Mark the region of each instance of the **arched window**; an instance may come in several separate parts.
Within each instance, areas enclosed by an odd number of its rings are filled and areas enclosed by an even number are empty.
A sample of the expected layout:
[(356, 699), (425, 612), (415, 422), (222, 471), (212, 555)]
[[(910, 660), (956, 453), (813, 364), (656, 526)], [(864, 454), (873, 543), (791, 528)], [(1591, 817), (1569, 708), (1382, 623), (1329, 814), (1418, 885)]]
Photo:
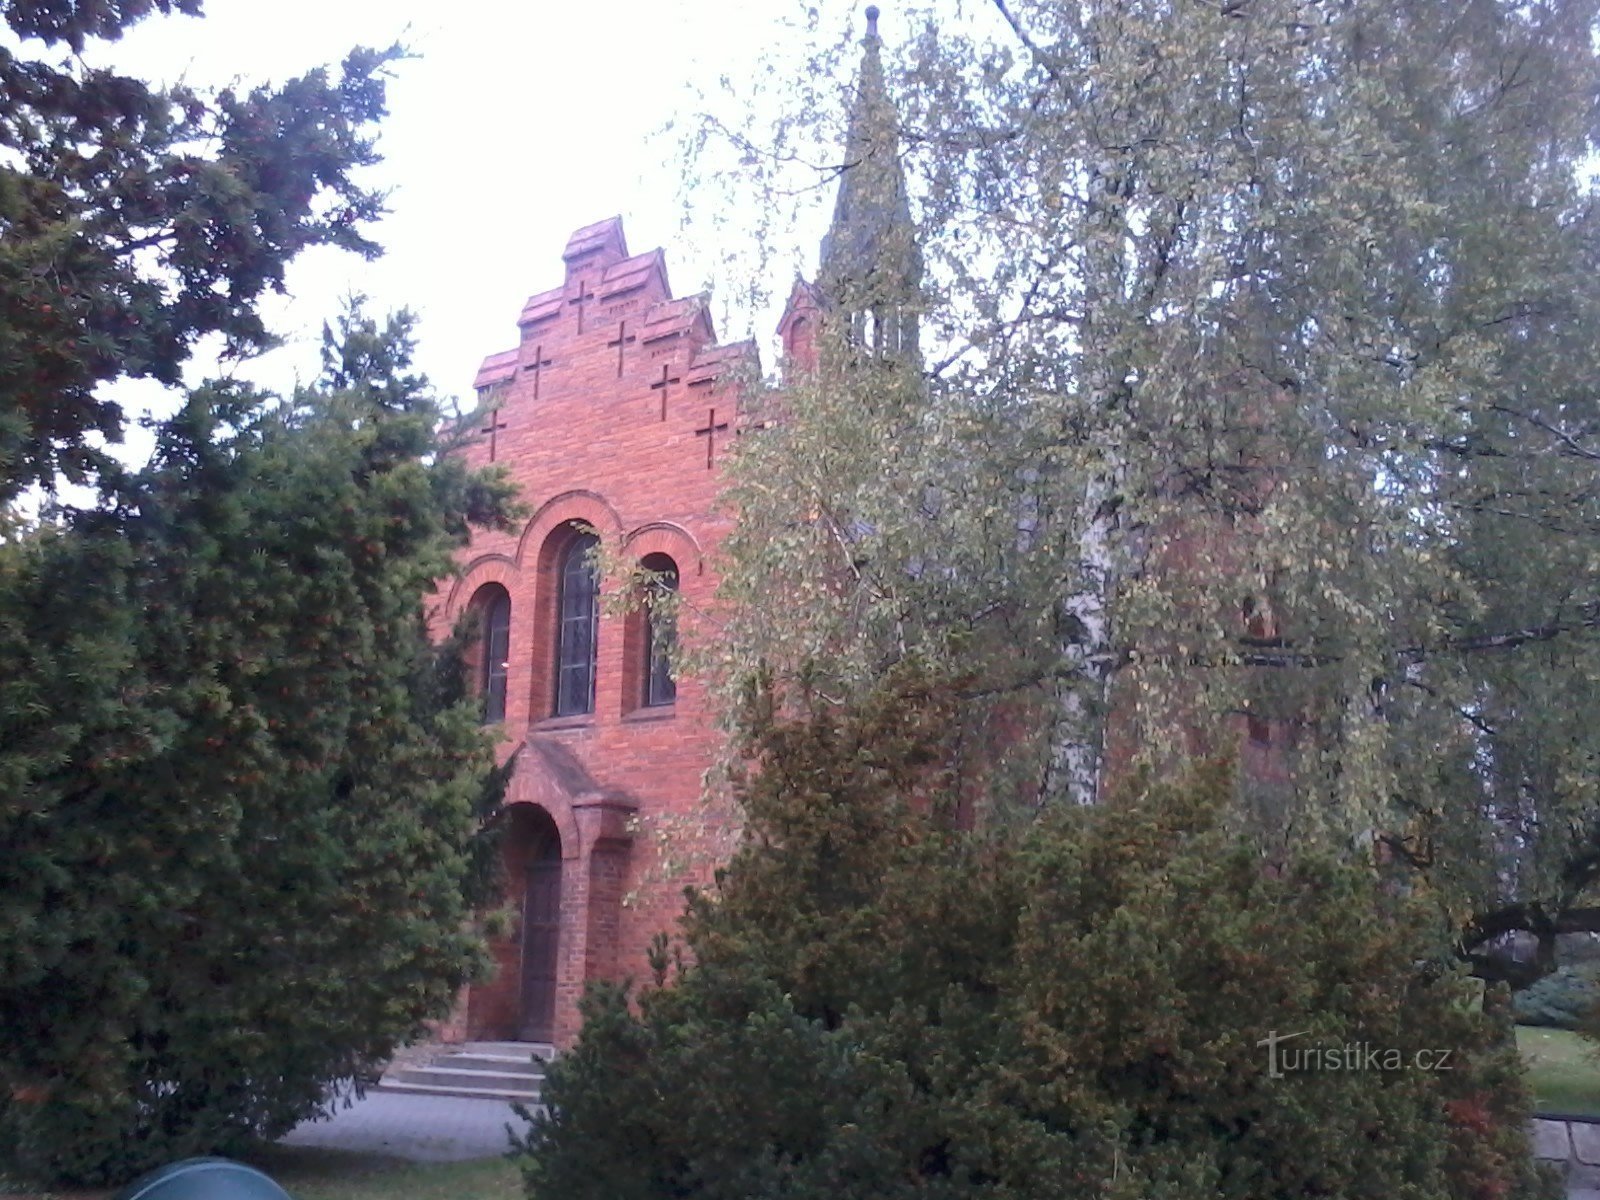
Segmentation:
[(678, 569), (672, 559), (665, 555), (649, 555), (640, 564), (653, 574), (649, 584), (651, 594), (645, 608), (643, 626), (643, 671), (644, 685), (643, 705), (648, 706), (661, 706), (675, 703), (676, 685), (673, 675), (671, 660), (675, 637), (675, 615), (671, 601), (678, 588)]
[(789, 330), (788, 352), (790, 357), (796, 357), (808, 354), (810, 349), (810, 340), (811, 334), (810, 323), (805, 317), (797, 317), (792, 323)]
[(506, 590), (498, 585), (486, 585), (478, 594), (473, 604), (481, 620), (477, 669), (478, 688), (483, 701), (482, 718), (483, 724), (495, 724), (504, 720), (506, 703), (511, 602)]
[(560, 567), (555, 715), (561, 716), (591, 713), (594, 709), (599, 605), (599, 582), (588, 555), (598, 540), (592, 533), (574, 537), (563, 554)]

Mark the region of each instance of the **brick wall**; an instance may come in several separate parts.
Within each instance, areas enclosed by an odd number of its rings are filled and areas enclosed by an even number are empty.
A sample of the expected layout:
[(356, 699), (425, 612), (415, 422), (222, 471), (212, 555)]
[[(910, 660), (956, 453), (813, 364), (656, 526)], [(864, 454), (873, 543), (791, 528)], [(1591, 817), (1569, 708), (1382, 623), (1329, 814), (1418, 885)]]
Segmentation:
[[(675, 929), (686, 883), (707, 881), (727, 842), (727, 821), (704, 810), (702, 774), (715, 758), (716, 737), (704, 690), (692, 679), (679, 680), (674, 704), (646, 706), (642, 618), (601, 609), (593, 713), (554, 717), (560, 565), (580, 527), (596, 531), (612, 556), (633, 563), (664, 554), (677, 568), (684, 638), (711, 637), (716, 553), (731, 521), (718, 507), (721, 457), (738, 431), (740, 389), (758, 374), (752, 345), (719, 346), (702, 297), (673, 297), (660, 250), (630, 256), (617, 218), (576, 231), (565, 246), (559, 285), (531, 296), (518, 317), (516, 345), (486, 358), (475, 381), (481, 395), (502, 405), (480, 425), (466, 454), (473, 465), (502, 465), (519, 485), (531, 515), (517, 530), (479, 533), (459, 557), (459, 575), (441, 583), (433, 618), (441, 636), (487, 587), (504, 588), (512, 604), (501, 756), (518, 755), (507, 803), (547, 815), (560, 842), (561, 878), (554, 1040), (564, 1047), (577, 1036), (577, 1001), (590, 980), (647, 977), (646, 951), (656, 933)], [(491, 948), (499, 969), (495, 979), (475, 987), (445, 1029), (468, 1037), (513, 1038), (522, 1027), (523, 947), (515, 932)], [(1284, 776), (1284, 722), (1237, 715), (1221, 740), (1238, 745), (1243, 768), (1256, 781)], [(797, 282), (779, 328), (789, 371), (813, 369), (821, 301), (813, 286)], [(1208, 527), (1175, 531), (1163, 567), (1182, 571), (1202, 557), (1225, 563), (1237, 559), (1237, 532)], [(1114, 695), (1106, 762), (1113, 778), (1125, 771), (1134, 747), (1128, 695)], [(528, 822), (514, 823), (507, 841), (508, 904), (519, 905)], [(1182, 704), (1161, 727), (1176, 731), (1174, 753), (1216, 752), (1200, 742)], [(1028, 723), (1020, 710), (1008, 725)]]
[[(487, 358), (476, 382), (481, 395), (502, 401), (466, 452), (473, 465), (500, 464), (516, 479), (532, 516), (513, 532), (479, 532), (459, 557), (460, 575), (441, 584), (434, 611), (435, 631), (445, 633), (486, 585), (501, 585), (512, 600), (502, 755), (518, 754), (507, 802), (547, 812), (559, 836), (562, 872), (555, 1041), (568, 1044), (577, 1032), (577, 1000), (588, 980), (647, 976), (645, 952), (655, 932), (674, 928), (686, 881), (707, 878), (712, 864), (694, 849), (702, 823), (701, 782), (716, 745), (704, 691), (693, 679), (680, 679), (673, 705), (645, 707), (641, 618), (601, 611), (593, 713), (554, 717), (559, 555), (581, 523), (631, 562), (666, 554), (677, 567), (684, 638), (702, 637), (715, 586), (714, 555), (729, 523), (716, 509), (720, 458), (736, 431), (739, 381), (755, 369), (752, 345), (718, 346), (702, 297), (673, 298), (660, 250), (631, 257), (616, 218), (576, 232), (566, 245), (561, 285), (531, 297), (520, 316), (517, 346)], [(474, 988), (465, 1008), (469, 1037), (515, 1037), (521, 1000), (520, 943), (515, 933), (493, 949), (500, 970), (495, 980)], [(520, 901), (517, 867), (526, 850), (514, 826), (507, 841), (511, 904)], [(668, 869), (660, 834), (695, 863), (689, 874)]]

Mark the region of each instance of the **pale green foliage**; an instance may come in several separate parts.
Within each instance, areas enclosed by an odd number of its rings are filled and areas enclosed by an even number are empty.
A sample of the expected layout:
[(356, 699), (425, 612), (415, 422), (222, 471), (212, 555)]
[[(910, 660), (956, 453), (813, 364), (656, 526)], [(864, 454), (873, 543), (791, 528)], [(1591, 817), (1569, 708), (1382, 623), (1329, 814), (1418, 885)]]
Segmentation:
[[(1017, 745), (1044, 801), (1101, 785), (1103, 717), (1113, 700), (1131, 720), (1126, 739), (1154, 760), (1183, 753), (1179, 731), (1249, 709), (1276, 717), (1293, 782), (1246, 798), (1269, 838), (1391, 831), (1413, 852), (1433, 848), (1434, 875), (1474, 911), (1535, 900), (1554, 914), (1577, 899), (1595, 866), (1575, 857), (1593, 841), (1600, 699), (1596, 689), (1600, 331), (1593, 189), (1580, 168), (1596, 137), (1595, 3), (1480, 0), (1087, 0), (984, 5), (894, 6), (883, 19), (889, 80), (926, 266), (923, 381), (833, 366), (779, 403), (782, 427), (743, 441), (737, 461), (725, 679), (736, 682), (758, 663), (848, 692), (912, 648), (977, 666), (984, 694), (1030, 698), (1055, 718), (1042, 746)], [(751, 72), (782, 98), (738, 95), (712, 129), (737, 129), (744, 170), (721, 176), (762, 222), (745, 233), (776, 251), (804, 186), (830, 192), (855, 50), (843, 10), (813, 16), (803, 69)], [(1240, 608), (1247, 597), (1268, 620), (1250, 639)], [(774, 53), (794, 62), (799, 38)]]

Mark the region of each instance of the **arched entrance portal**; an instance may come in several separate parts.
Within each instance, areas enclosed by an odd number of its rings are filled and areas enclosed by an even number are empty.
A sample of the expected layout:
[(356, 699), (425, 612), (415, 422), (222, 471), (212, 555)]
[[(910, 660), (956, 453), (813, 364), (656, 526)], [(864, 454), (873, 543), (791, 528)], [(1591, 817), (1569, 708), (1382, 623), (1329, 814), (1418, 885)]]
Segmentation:
[(527, 1041), (549, 1042), (553, 1039), (557, 981), (562, 883), (562, 847), (558, 829), (549, 814), (535, 805), (515, 805), (511, 810), (512, 823), (508, 866), (523, 873), (520, 949), (518, 1038)]

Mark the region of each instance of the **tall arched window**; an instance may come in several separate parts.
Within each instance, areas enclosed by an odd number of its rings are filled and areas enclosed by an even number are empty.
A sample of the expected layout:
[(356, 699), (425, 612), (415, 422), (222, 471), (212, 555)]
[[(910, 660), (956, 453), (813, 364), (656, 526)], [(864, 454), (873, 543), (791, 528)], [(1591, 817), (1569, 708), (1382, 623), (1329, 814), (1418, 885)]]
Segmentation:
[(586, 534), (574, 538), (562, 555), (560, 570), (557, 649), (557, 676), (555, 716), (585, 714), (594, 711), (599, 605), (599, 582), (588, 555), (598, 540), (594, 535)]
[(643, 703), (647, 706), (661, 706), (675, 703), (676, 686), (672, 671), (671, 657), (675, 636), (675, 625), (672, 599), (678, 588), (678, 569), (672, 559), (665, 555), (649, 555), (641, 563), (645, 569), (654, 573), (649, 584), (652, 594), (644, 612), (643, 661), (644, 692)]
[(481, 622), (477, 671), (478, 685), (483, 702), (482, 719), (485, 724), (499, 723), (504, 720), (506, 703), (511, 602), (506, 590), (498, 585), (489, 585), (480, 590), (474, 602)]
[(789, 330), (788, 353), (791, 358), (809, 354), (811, 334), (810, 323), (805, 317), (798, 317), (792, 323)]

